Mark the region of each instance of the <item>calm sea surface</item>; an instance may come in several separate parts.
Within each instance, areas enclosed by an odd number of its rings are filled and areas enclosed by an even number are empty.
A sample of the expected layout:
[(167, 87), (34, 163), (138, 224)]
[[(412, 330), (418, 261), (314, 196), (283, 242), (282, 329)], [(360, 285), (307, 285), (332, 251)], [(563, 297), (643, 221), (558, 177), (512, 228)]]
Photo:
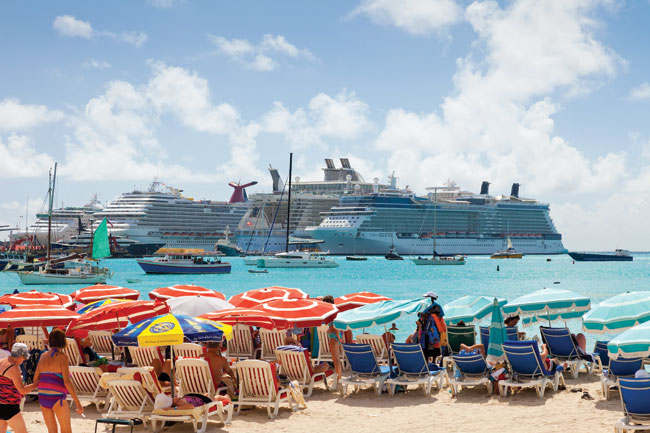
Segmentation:
[[(469, 257), (465, 266), (417, 266), (407, 259), (403, 261), (388, 261), (381, 257), (372, 257), (363, 262), (346, 261), (344, 257), (333, 257), (341, 266), (331, 269), (270, 269), (268, 274), (250, 274), (241, 258), (227, 258), (232, 265), (232, 273), (224, 275), (145, 275), (134, 259), (111, 259), (102, 261), (102, 265), (110, 268), (115, 274), (107, 283), (140, 290), (142, 298), (148, 299), (148, 292), (157, 287), (182, 283), (199, 285), (222, 292), (228, 297), (246, 290), (275, 285), (300, 288), (311, 296), (328, 295), (338, 296), (353, 292), (367, 290), (396, 299), (411, 299), (431, 290), (437, 292), (442, 305), (464, 295), (480, 295), (497, 296), (509, 300), (544, 287), (561, 287), (590, 297), (593, 305), (608, 297), (628, 291), (650, 290), (650, 253), (635, 253), (633, 262), (573, 263), (569, 256), (527, 256), (520, 260), (494, 260), (485, 256)], [(0, 294), (29, 290), (52, 291), (69, 294), (81, 287), (72, 285), (22, 286), (17, 276), (10, 273), (0, 273)], [(412, 332), (415, 317), (406, 316), (398, 321), (398, 338), (402, 339)], [(581, 329), (580, 321), (572, 321), (567, 323), (575, 332)], [(529, 333), (537, 332), (532, 328), (523, 328)], [(592, 343), (595, 336), (587, 336)], [(127, 280), (139, 280), (129, 284)], [(604, 339), (609, 336), (597, 336)]]

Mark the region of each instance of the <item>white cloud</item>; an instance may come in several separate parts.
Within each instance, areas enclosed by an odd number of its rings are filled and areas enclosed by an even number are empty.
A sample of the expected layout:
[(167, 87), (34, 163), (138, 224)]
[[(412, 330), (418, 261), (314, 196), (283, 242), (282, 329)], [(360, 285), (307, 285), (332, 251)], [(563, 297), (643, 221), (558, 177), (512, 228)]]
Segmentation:
[(119, 39), (136, 47), (140, 47), (148, 40), (148, 36), (145, 32), (137, 31), (125, 31), (120, 34), (118, 39)]
[(76, 19), (74, 16), (68, 15), (64, 15), (62, 16), (57, 16), (53, 22), (53, 29), (54, 29), (64, 36), (73, 37), (79, 37), (89, 39), (93, 36), (93, 29), (89, 22)]
[(154, 6), (158, 8), (165, 9), (170, 8), (183, 3), (186, 2), (183, 0), (149, 0), (150, 3)]
[(37, 152), (35, 148), (30, 144), (28, 137), (22, 135), (12, 134), (7, 137), (6, 142), (0, 136), (0, 178), (17, 178), (43, 176), (53, 164), (53, 159), (47, 154)]
[(102, 69), (106, 69), (111, 68), (111, 64), (109, 62), (100, 60), (90, 59), (83, 63), (83, 67), (87, 68)]
[(443, 30), (462, 19), (462, 10), (454, 0), (364, 0), (348, 15), (351, 17), (362, 14), (366, 15), (374, 22), (385, 25), (392, 25), (413, 35), (426, 35)]
[(647, 100), (650, 99), (650, 83), (644, 82), (638, 87), (631, 90), (627, 98), (628, 100), (633, 101)]
[(59, 121), (63, 116), (62, 112), (55, 110), (49, 110), (45, 105), (31, 105), (21, 104), (19, 99), (9, 98), (0, 101), (0, 132), (5, 131), (16, 131), (31, 128), (45, 123)]
[(291, 43), (282, 35), (277, 35), (265, 34), (260, 43), (256, 45), (245, 39), (228, 39), (220, 36), (208, 35), (209, 39), (217, 48), (217, 53), (226, 56), (231, 60), (239, 63), (246, 68), (259, 71), (271, 71), (276, 69), (280, 64), (276, 56), (290, 57), (294, 59), (299, 59), (314, 60), (315, 58), (311, 52), (307, 49), (300, 49)]

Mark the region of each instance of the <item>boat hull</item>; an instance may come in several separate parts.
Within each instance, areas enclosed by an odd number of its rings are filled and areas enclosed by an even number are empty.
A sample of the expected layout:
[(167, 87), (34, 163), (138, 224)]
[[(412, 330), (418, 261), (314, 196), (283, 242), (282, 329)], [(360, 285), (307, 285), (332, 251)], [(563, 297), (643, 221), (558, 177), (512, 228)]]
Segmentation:
[(521, 259), (523, 258), (523, 254), (494, 254), (489, 257), (492, 259)]
[(583, 253), (573, 252), (569, 252), (568, 254), (573, 260), (578, 261), (615, 261), (633, 261), (633, 256), (624, 256), (612, 254)]
[(306, 260), (300, 259), (280, 259), (272, 257), (270, 258), (264, 258), (258, 259), (256, 264), (258, 268), (334, 268), (340, 266), (336, 262), (329, 260), (320, 260), (310, 259)]
[(443, 265), (441, 266), (450, 265), (463, 265), (467, 262), (463, 259), (452, 259), (448, 260), (442, 259), (411, 259), (416, 265), (431, 266), (436, 266)]
[(109, 276), (106, 274), (76, 275), (73, 276), (65, 275), (42, 274), (38, 272), (25, 272), (17, 271), (22, 284), (29, 285), (62, 284), (87, 284), (89, 285), (99, 283), (104, 284)]
[(158, 263), (146, 260), (136, 260), (145, 273), (150, 274), (210, 274), (231, 273), (231, 265), (227, 263), (191, 266), (185, 265), (162, 263)]

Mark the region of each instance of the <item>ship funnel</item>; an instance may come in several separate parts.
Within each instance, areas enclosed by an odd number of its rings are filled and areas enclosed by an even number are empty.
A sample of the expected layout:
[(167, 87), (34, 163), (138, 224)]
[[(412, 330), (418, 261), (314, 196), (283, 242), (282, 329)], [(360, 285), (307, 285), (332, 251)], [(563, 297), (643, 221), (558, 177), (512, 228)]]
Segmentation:
[(488, 195), (489, 193), (489, 187), (490, 183), (486, 181), (483, 181), (481, 185), (480, 194), (483, 195)]
[(269, 166), (269, 171), (271, 175), (273, 183), (273, 192), (280, 192), (284, 189), (284, 185), (280, 177), (278, 170), (274, 168), (271, 166)]
[(257, 181), (253, 181), (242, 185), (241, 183), (230, 182), (229, 185), (234, 188), (234, 190), (228, 203), (237, 203), (246, 202), (248, 199), (245, 189), (247, 187), (252, 186), (257, 184)]
[(520, 184), (518, 183), (513, 183), (512, 186), (510, 195), (513, 197), (519, 198), (519, 190)]

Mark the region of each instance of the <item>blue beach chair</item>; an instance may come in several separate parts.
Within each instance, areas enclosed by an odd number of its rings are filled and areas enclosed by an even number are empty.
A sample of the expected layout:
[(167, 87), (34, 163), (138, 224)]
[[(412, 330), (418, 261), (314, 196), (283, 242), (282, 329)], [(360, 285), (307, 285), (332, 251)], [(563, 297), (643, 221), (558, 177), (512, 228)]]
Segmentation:
[(549, 354), (549, 358), (557, 359), (559, 361), (567, 364), (573, 378), (577, 379), (581, 368), (584, 367), (586, 372), (590, 372), (592, 367), (592, 363), (583, 358), (577, 345), (572, 337), (568, 328), (555, 328), (540, 326), (540, 330), (543, 342), (545, 343)]
[(621, 400), (625, 416), (618, 421), (614, 427), (615, 433), (619, 433), (627, 432), (631, 430), (650, 430), (650, 379), (646, 378), (619, 378), (618, 383), (621, 393)]
[(562, 375), (563, 367), (558, 367), (553, 371), (548, 371), (545, 367), (544, 363), (540, 355), (536, 341), (515, 341), (507, 340), (502, 344), (509, 367), (510, 365), (511, 379), (498, 382), (501, 396), (507, 396), (509, 388), (524, 387), (534, 387), (539, 397), (543, 398), (546, 386), (551, 384), (554, 391), (557, 391), (560, 382), (565, 385), (564, 379)]
[(382, 388), (392, 371), (389, 366), (380, 366), (377, 361), (370, 345), (366, 344), (342, 344), (343, 350), (351, 370), (351, 376), (345, 377), (340, 380), (343, 387), (343, 395), (346, 396), (348, 386), (352, 385), (355, 389), (359, 389), (364, 385), (370, 385), (374, 386), (376, 394), (381, 396)]
[(486, 362), (484, 357), (480, 354), (462, 353), (464, 354), (457, 354), (452, 356), (455, 368), (458, 373), (453, 376), (450, 381), (452, 396), (457, 396), (463, 386), (477, 386), (485, 384), (487, 388), (488, 395), (491, 395), (491, 385), (490, 380), (491, 368)]
[[(485, 350), (487, 350), (489, 343), (489, 337), (490, 327), (480, 327), (480, 338), (481, 342), (484, 346)], [(506, 339), (515, 341), (518, 340), (518, 331), (517, 327), (506, 327)]]
[(608, 351), (607, 347), (608, 341), (596, 341), (593, 352), (592, 356), (594, 356), (594, 364), (592, 367), (592, 373), (600, 374), (609, 364), (609, 358)]
[(610, 359), (608, 368), (604, 369), (601, 378), (601, 384), (603, 395), (607, 400), (609, 397), (609, 389), (617, 385), (617, 380), (620, 378), (633, 378), (638, 370), (643, 368), (643, 358), (631, 358), (627, 359), (623, 358), (617, 359)]
[(449, 380), (446, 370), (440, 368), (436, 363), (427, 363), (426, 359), (420, 345), (418, 344), (393, 343), (391, 346), (397, 365), (397, 377), (387, 379), (387, 384), (390, 395), (394, 395), (396, 386), (401, 385), (405, 387), (409, 385), (422, 385), (426, 396), (430, 393), (432, 385), (435, 383), (440, 391), (442, 388), (444, 378), (449, 384)]

